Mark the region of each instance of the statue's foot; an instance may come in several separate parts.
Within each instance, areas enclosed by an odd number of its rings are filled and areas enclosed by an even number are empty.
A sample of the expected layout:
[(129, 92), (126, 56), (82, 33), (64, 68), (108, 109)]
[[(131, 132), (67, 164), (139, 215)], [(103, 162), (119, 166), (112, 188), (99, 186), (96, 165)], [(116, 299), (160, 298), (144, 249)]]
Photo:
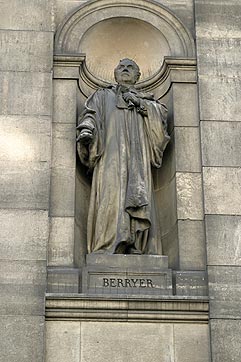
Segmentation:
[(140, 255), (143, 253), (141, 251), (137, 249), (132, 247), (133, 248), (129, 248), (128, 252), (129, 250), (129, 254), (133, 254)]
[(99, 249), (101, 250), (97, 250), (90, 253), (92, 254), (107, 254), (107, 251), (103, 249)]

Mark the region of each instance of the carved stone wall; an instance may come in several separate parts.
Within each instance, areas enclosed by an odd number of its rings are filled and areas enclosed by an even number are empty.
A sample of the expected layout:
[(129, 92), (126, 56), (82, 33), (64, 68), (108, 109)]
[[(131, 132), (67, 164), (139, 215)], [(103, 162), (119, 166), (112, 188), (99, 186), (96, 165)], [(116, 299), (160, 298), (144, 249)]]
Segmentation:
[[(115, 361), (216, 362), (241, 362), (240, 339), (241, 211), (240, 172), (241, 162), (240, 121), (240, 104), (238, 96), (240, 92), (240, 20), (241, 6), (239, 0), (160, 0), (156, 1), (80, 0), (11, 0), (0, 4), (0, 95), (0, 231), (0, 325), (0, 362), (54, 362)], [(160, 298), (129, 298), (89, 297), (80, 293), (80, 271), (84, 261), (86, 234), (86, 222), (90, 184), (88, 174), (76, 163), (75, 144), (76, 117), (86, 98), (96, 87), (105, 85), (112, 79), (109, 70), (122, 56), (124, 44), (129, 56), (136, 59), (143, 70), (140, 87), (154, 92), (169, 108), (169, 131), (172, 138), (164, 158), (163, 168), (153, 175), (160, 207), (164, 248), (173, 272), (174, 295)], [(118, 39), (120, 46), (112, 41), (112, 34), (116, 36), (124, 23), (126, 33)], [(208, 272), (209, 292), (207, 297), (205, 272)], [(103, 47), (98, 46), (102, 37), (106, 40)], [(125, 45), (125, 36), (137, 32), (129, 38)], [(99, 54), (104, 62), (98, 63)]]
[[(77, 78), (76, 69), (71, 73), (71, 64), (78, 63), (77, 56), (79, 52), (87, 52), (80, 64), (79, 92), (77, 93), (79, 113), (87, 97), (99, 86), (104, 86), (113, 80), (110, 72), (122, 54), (136, 59), (143, 70), (143, 76), (138, 86), (144, 90), (151, 91), (169, 107), (169, 131), (172, 137), (172, 141), (165, 156), (162, 169), (154, 174), (154, 181), (159, 209), (164, 251), (169, 257), (170, 266), (177, 270), (201, 270), (205, 270), (204, 238), (201, 234), (203, 217), (202, 206), (202, 190), (200, 172), (200, 150), (198, 122), (196, 75), (195, 49), (191, 33), (187, 29), (171, 12), (154, 2), (140, 2), (137, 7), (128, 1), (116, 2), (102, 0), (97, 3), (92, 2), (73, 11), (59, 24), (55, 39), (56, 64), (54, 76), (57, 84), (62, 77), (62, 88), (64, 89), (64, 79)], [(89, 181), (78, 168), (75, 185), (69, 181), (64, 195), (58, 195), (58, 204), (68, 195), (72, 198), (74, 186), (76, 191), (75, 226), (75, 249), (78, 253), (69, 252), (78, 256), (77, 265), (81, 266), (85, 252), (86, 236), (86, 217), (88, 206)], [(193, 244), (189, 243), (189, 250), (186, 250), (184, 233), (187, 229), (182, 225), (178, 226), (177, 219), (191, 219), (200, 221), (198, 228), (199, 235)], [(190, 172), (188, 187), (185, 183), (183, 172)], [(103, 46), (96, 46), (104, 33), (109, 34), (105, 37)], [(69, 102), (62, 93), (61, 105)], [(191, 140), (194, 155), (189, 152), (189, 144)], [(193, 204), (194, 196), (196, 205), (189, 211), (189, 204)], [(50, 244), (50, 255), (54, 251), (59, 252)], [(59, 114), (58, 108), (59, 102), (55, 104), (55, 113)], [(62, 202), (63, 213), (66, 213), (66, 204)], [(197, 185), (197, 189), (189, 195), (190, 187), (194, 189)], [(189, 98), (189, 90), (194, 93), (194, 97)], [(180, 141), (180, 131), (186, 136)], [(120, 33), (121, 26), (125, 29), (124, 34)], [(74, 109), (72, 121), (77, 117)], [(73, 240), (68, 247), (73, 250)], [(56, 229), (54, 229), (53, 238), (56, 238)], [(55, 184), (53, 184), (52, 193), (54, 194)], [(113, 51), (114, 42), (117, 50)], [(193, 171), (200, 174), (192, 175)], [(133, 35), (139, 33), (139, 38)], [(178, 93), (178, 88), (184, 91)], [(71, 175), (75, 173), (74, 167)], [(181, 83), (183, 87), (177, 87)], [(199, 278), (203, 278), (202, 272)], [(128, 37), (128, 33), (133, 34)]]
[(212, 350), (212, 361), (217, 362), (239, 361), (241, 357), (241, 348), (238, 337), (241, 326), (241, 314), (240, 305), (241, 251), (240, 247), (241, 229), (241, 185), (240, 168), (241, 164), (240, 151), (240, 112), (241, 106), (237, 96), (240, 88), (240, 58), (237, 51), (239, 47), (241, 31), (238, 22), (241, 11), (241, 4), (237, 1), (227, 1), (207, 2), (198, 0), (196, 4), (197, 53), (199, 64), (199, 90), (201, 134), (205, 217), (207, 252), (207, 265), (209, 280), (211, 342)]
[[(143, 1), (133, 4), (128, 0), (117, 2), (102, 0), (85, 4), (69, 13), (66, 18), (61, 19), (55, 38), (54, 79), (54, 119), (56, 131), (53, 135), (57, 143), (53, 143), (53, 166), (59, 163), (58, 156), (61, 145), (68, 143), (67, 162), (61, 172), (52, 176), (52, 197), (50, 205), (53, 224), (57, 226), (50, 231), (48, 289), (46, 304), (47, 361), (52, 362), (59, 359), (68, 359), (71, 352), (75, 361), (90, 360), (113, 360), (117, 355), (122, 359), (162, 359), (168, 361), (179, 361), (194, 355), (197, 361), (209, 361), (208, 307), (205, 270), (206, 265), (201, 172), (200, 142), (195, 47), (191, 32), (169, 10), (157, 3)], [(113, 80), (110, 70), (124, 55), (135, 59), (140, 65), (143, 75), (137, 87), (154, 93), (156, 97), (169, 106), (169, 130), (171, 141), (165, 154), (162, 169), (154, 172), (154, 182), (162, 231), (163, 246), (173, 272), (174, 295), (165, 298), (162, 303), (157, 300), (127, 302), (119, 297), (112, 301), (106, 296), (92, 298), (79, 294), (74, 296), (69, 294), (81, 291), (78, 281), (78, 274), (84, 264), (86, 251), (86, 222), (90, 185), (90, 181), (83, 166), (73, 164), (72, 148), (75, 132), (71, 125), (71, 139), (66, 137), (66, 124), (57, 134), (57, 124), (64, 121), (63, 115), (68, 113), (67, 120), (74, 126), (76, 122), (76, 108), (79, 114), (88, 95), (100, 86), (105, 86)], [(181, 330), (185, 330), (188, 343), (184, 352), (178, 337)], [(133, 347), (136, 342), (144, 339), (146, 344), (145, 349)], [(63, 194), (58, 190), (64, 176), (67, 180)], [(200, 352), (193, 352), (193, 343), (200, 347)], [(156, 345), (152, 343), (150, 336), (156, 334)], [(120, 341), (117, 348), (113, 348), (116, 340)], [(76, 104), (71, 100), (76, 92)], [(162, 345), (163, 334), (167, 335)], [(120, 34), (123, 26), (126, 32)], [(125, 352), (128, 340), (130, 345)], [(103, 332), (106, 336), (102, 339)]]
[(50, 188), (52, 101), (52, 76), (53, 30), (51, 13), (52, 9), (51, 2), (47, 1), (13, 1), (0, 3), (0, 9), (0, 114), (0, 266), (0, 323), (1, 327), (0, 338), (0, 362), (7, 361), (11, 362), (20, 361), (42, 361), (44, 357), (45, 300), (47, 265), (47, 246), (49, 234), (49, 216), (48, 212)]

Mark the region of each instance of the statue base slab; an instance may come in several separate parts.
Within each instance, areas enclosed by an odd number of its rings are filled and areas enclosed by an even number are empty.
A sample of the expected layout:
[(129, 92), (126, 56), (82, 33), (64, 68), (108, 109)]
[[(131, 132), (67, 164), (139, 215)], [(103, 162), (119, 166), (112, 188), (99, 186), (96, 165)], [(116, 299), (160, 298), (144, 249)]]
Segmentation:
[(126, 295), (131, 296), (160, 295), (172, 295), (172, 271), (168, 267), (168, 256), (150, 255), (125, 255), (117, 254), (111, 255), (94, 253), (86, 255), (86, 265), (83, 269), (82, 278), (82, 293), (102, 295)]

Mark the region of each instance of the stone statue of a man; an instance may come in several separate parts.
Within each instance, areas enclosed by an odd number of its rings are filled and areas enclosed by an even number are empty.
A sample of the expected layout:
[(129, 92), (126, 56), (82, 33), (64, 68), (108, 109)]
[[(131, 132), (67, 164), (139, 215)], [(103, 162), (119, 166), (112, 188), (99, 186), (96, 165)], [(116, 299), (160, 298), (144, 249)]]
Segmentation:
[(93, 175), (88, 220), (88, 229), (87, 233), (89, 253), (96, 252), (112, 254), (118, 253), (123, 254), (157, 254), (157, 246), (161, 241), (158, 225), (153, 190), (151, 167), (161, 168), (163, 152), (169, 140), (166, 128), (166, 122), (167, 110), (165, 106), (154, 99), (152, 94), (140, 92), (134, 87), (140, 76), (139, 66), (133, 61), (128, 59), (122, 59), (114, 72), (117, 85), (98, 90), (87, 100), (84, 111), (79, 120), (77, 131), (77, 148), (82, 163), (93, 170)]

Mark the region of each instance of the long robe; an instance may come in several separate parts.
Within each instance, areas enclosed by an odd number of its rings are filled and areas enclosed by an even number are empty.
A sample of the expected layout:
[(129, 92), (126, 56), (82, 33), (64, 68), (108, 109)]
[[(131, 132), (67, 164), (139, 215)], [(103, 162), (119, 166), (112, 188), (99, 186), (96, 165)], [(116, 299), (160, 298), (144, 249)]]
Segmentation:
[(161, 242), (153, 193), (153, 187), (151, 167), (161, 167), (163, 152), (169, 140), (166, 128), (166, 122), (167, 110), (165, 106), (154, 100), (150, 94), (139, 93), (135, 88), (130, 89), (140, 100), (140, 107), (135, 107), (131, 102), (127, 104), (124, 100), (119, 85), (97, 90), (86, 102), (84, 113), (80, 118), (79, 131), (86, 128), (92, 131), (94, 135), (93, 141), (87, 145), (78, 141), (77, 147), (81, 162), (93, 170), (92, 184), (88, 219), (87, 236), (88, 252), (123, 253), (128, 253), (128, 248), (134, 248), (145, 254), (157, 254), (157, 244)]

